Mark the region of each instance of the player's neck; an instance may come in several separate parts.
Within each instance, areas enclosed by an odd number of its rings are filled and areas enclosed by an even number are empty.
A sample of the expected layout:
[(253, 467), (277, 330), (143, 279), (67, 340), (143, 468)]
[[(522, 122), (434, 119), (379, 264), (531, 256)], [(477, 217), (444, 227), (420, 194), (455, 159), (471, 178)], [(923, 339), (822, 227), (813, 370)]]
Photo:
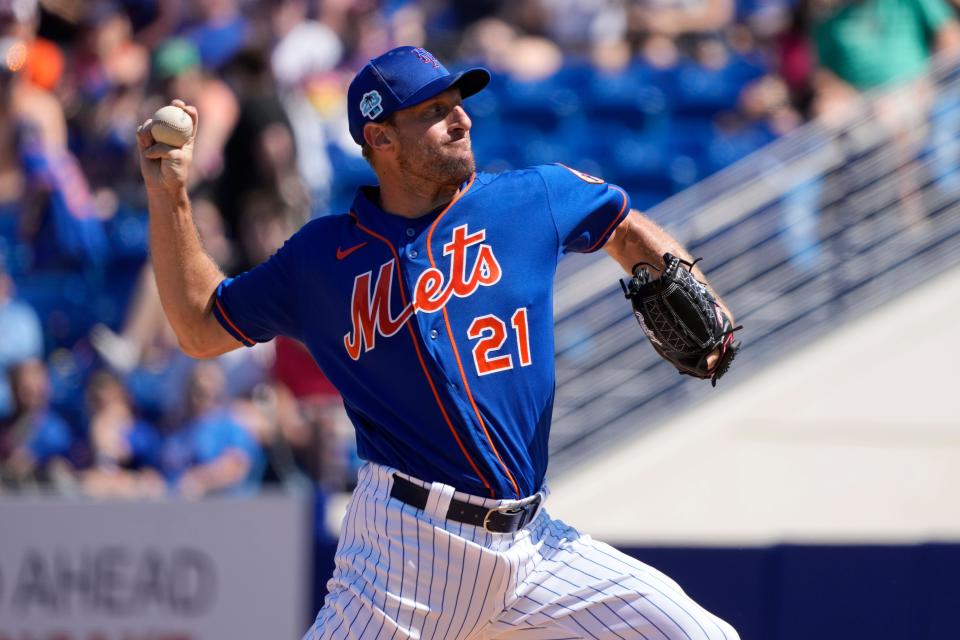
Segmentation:
[(449, 203), (454, 197), (459, 189), (459, 185), (441, 185), (414, 180), (396, 180), (382, 176), (380, 181), (379, 204), (380, 208), (392, 214), (408, 218), (418, 218), (428, 214)]

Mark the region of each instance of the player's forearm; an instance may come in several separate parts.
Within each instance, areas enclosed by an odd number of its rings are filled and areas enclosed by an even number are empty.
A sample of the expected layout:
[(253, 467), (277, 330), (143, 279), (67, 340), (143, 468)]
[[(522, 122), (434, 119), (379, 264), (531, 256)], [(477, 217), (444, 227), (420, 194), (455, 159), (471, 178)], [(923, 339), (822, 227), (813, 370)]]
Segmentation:
[(193, 220), (189, 199), (185, 191), (173, 195), (160, 191), (148, 192), (151, 257), (163, 310), (176, 334), (182, 349), (190, 356), (205, 357), (207, 338), (213, 320), (211, 308), (214, 291), (224, 275), (203, 249)]
[[(194, 223), (186, 188), (188, 184), (199, 115), (196, 108), (175, 99), (139, 126), (136, 133), (141, 172), (147, 193), (150, 212), (150, 241), (153, 263), (161, 304), (183, 350), (190, 356), (201, 358), (214, 357), (238, 347), (240, 343), (221, 327), (212, 313), (213, 293), (223, 276), (218, 267), (204, 252)], [(192, 121), (192, 131), (187, 135), (188, 121)], [(161, 136), (161, 141), (154, 137), (155, 131)]]
[[(693, 258), (683, 245), (661, 227), (638, 211), (633, 210), (615, 230), (604, 247), (608, 254), (628, 273), (632, 273), (633, 266), (641, 262), (649, 263), (659, 269), (664, 269), (663, 254), (670, 253), (688, 262), (693, 262)], [(698, 265), (693, 271), (696, 278), (705, 284), (733, 323), (734, 317), (730, 310), (707, 281)]]
[(640, 262), (647, 262), (658, 268), (663, 268), (662, 254), (669, 252), (685, 260), (690, 260), (689, 254), (673, 237), (647, 217), (634, 209), (614, 231), (604, 248), (610, 256), (622, 266), (624, 270), (630, 273), (634, 265)]

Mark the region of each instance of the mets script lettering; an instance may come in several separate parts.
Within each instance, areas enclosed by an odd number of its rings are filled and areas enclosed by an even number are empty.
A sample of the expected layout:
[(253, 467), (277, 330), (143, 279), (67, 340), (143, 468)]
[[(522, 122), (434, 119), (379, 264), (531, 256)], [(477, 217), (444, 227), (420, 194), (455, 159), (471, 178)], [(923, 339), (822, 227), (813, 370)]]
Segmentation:
[[(395, 259), (382, 264), (374, 281), (372, 270), (356, 276), (351, 299), (352, 329), (344, 338), (344, 345), (352, 360), (358, 360), (362, 353), (374, 349), (377, 334), (387, 338), (397, 333), (415, 312), (433, 313), (442, 309), (452, 296), (464, 298), (471, 296), (482, 286), (490, 286), (500, 281), (502, 270), (490, 245), (482, 243), (486, 237), (485, 229), (470, 233), (466, 224), (454, 228), (451, 241), (443, 245), (443, 256), (449, 256), (449, 276), (434, 267), (427, 268), (417, 279), (411, 298), (400, 312), (394, 317), (390, 304), (394, 282)], [(475, 254), (472, 263), (468, 269), (469, 254)], [(479, 244), (475, 251), (467, 250)]]

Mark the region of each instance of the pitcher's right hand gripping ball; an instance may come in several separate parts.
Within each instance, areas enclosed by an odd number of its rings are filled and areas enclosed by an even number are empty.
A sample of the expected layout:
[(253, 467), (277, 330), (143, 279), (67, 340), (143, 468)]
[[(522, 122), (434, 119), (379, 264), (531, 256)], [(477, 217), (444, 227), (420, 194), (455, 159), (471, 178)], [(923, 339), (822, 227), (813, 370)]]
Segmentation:
[[(710, 379), (715, 387), (717, 380), (725, 374), (740, 346), (734, 339), (733, 332), (742, 327), (735, 327), (706, 287), (695, 278), (691, 271), (696, 261), (689, 263), (667, 253), (663, 256), (665, 268), (658, 278), (652, 278), (648, 267), (660, 270), (647, 263), (639, 263), (633, 267), (633, 277), (626, 283), (619, 281), (626, 297), (631, 301), (635, 315), (643, 330), (657, 352), (678, 369), (679, 373), (703, 379)], [(708, 357), (716, 351), (718, 357), (712, 366), (708, 366)]]
[[(141, 170), (148, 193), (163, 193), (174, 195), (187, 185), (193, 157), (193, 149), (198, 127), (198, 113), (195, 107), (186, 105), (182, 100), (173, 100), (169, 106), (161, 109), (157, 112), (165, 121), (173, 109), (171, 120), (177, 122), (177, 127), (182, 129), (186, 127), (185, 116), (190, 122), (191, 129), (184, 140), (181, 134), (170, 133), (169, 137), (160, 132), (161, 126), (154, 127), (155, 122), (152, 117), (138, 127), (137, 134)], [(164, 140), (154, 137), (159, 134)]]
[(156, 142), (163, 143), (176, 148), (181, 148), (188, 142), (192, 135), (194, 127), (193, 121), (186, 110), (172, 104), (160, 108), (154, 114), (151, 119), (150, 133)]

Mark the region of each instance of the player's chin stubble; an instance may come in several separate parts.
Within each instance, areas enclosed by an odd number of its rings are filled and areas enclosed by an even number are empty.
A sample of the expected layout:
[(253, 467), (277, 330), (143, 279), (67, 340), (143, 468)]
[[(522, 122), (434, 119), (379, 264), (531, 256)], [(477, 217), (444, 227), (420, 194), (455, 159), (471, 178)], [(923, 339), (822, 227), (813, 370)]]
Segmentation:
[(402, 148), (398, 156), (398, 164), (405, 173), (414, 175), (435, 184), (446, 185), (459, 185), (468, 180), (475, 170), (475, 162), (472, 150), (468, 145), (464, 150), (453, 147), (442, 146), (438, 148), (431, 148), (421, 142), (415, 145), (414, 149)]

